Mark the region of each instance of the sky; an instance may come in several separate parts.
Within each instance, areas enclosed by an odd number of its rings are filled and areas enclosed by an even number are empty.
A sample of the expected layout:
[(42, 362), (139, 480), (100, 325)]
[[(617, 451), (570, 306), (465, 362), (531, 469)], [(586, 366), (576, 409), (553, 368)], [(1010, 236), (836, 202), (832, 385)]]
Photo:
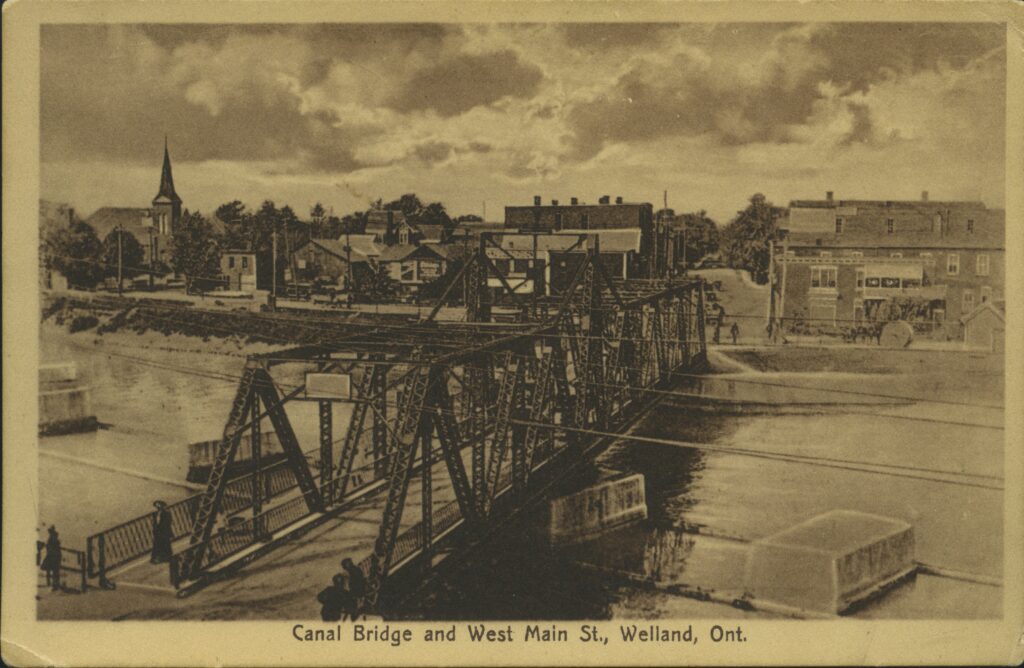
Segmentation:
[(102, 206), (147, 206), (157, 192), (165, 134), (174, 166), (175, 185), (186, 207), (208, 213), (236, 198), (254, 207), (266, 198), (305, 214), (316, 200), (340, 215), (413, 191), (426, 201), (443, 201), (451, 214), (475, 214), (502, 221), (503, 206), (532, 203), (532, 197), (596, 202), (602, 194), (661, 205), (664, 191), (676, 211), (704, 210), (724, 224), (758, 191), (780, 206), (793, 199), (822, 199), (828, 189), (841, 199), (916, 199), (927, 189), (932, 200), (979, 199), (994, 207), (1004, 206), (1005, 33), (999, 24), (872, 23), (550, 24), (46, 25), (41, 33), (41, 198), (73, 205), (83, 216)]

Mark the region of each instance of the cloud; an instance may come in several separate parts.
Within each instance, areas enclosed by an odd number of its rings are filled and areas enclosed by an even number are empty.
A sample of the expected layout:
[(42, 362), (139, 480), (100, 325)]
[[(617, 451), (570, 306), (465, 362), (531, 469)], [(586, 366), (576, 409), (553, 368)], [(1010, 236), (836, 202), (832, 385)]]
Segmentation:
[[(1005, 39), (997, 26), (978, 24), (747, 24), (187, 25), (47, 25), (41, 32), (41, 148), (46, 188), (69, 193), (60, 180), (78, 168), (123, 175), (122, 183), (137, 184), (161, 157), (163, 134), (169, 134), (177, 179), (187, 186), (190, 172), (209, 182), (191, 181), (191, 196), (208, 197), (215, 184), (286, 202), (285, 195), (315, 197), (316, 188), (336, 193), (338, 206), (392, 193), (380, 190), (436, 188), (433, 199), (475, 206), (483, 199), (528, 197), (536, 190), (565, 189), (561, 196), (618, 191), (633, 198), (658, 197), (665, 187), (697, 191), (714, 200), (693, 205), (714, 210), (732, 193), (794, 189), (848, 189), (871, 183), (883, 187), (915, 181), (914, 165), (932, 192), (968, 192), (977, 182), (996, 202), (1002, 198), (1003, 115), (1005, 111)], [(120, 202), (116, 183), (111, 183), (106, 203)], [(154, 183), (136, 198), (146, 202)], [(100, 198), (72, 188), (75, 197)]]
[(445, 117), (458, 115), (477, 106), (491, 104), (506, 96), (528, 98), (535, 93), (542, 78), (541, 70), (534, 65), (521, 62), (516, 54), (510, 50), (478, 55), (462, 54), (415, 72), (388, 103), (390, 107), (400, 112), (431, 110)]

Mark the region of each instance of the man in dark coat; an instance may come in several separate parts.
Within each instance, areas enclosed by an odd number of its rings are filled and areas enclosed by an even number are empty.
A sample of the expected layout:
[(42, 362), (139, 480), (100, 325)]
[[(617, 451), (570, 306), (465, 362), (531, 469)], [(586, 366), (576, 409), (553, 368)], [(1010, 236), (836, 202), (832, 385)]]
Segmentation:
[(738, 323), (733, 321), (730, 331), (731, 336), (733, 345), (737, 345), (738, 341), (739, 331)]
[(47, 582), (51, 587), (53, 591), (57, 591), (61, 588), (60, 579), (60, 574), (62, 558), (62, 551), (58, 533), (54, 526), (51, 525), (48, 530), (48, 539), (45, 546), (45, 554), (41, 566), (45, 572)]
[(164, 563), (170, 560), (172, 552), (172, 535), (171, 516), (166, 503), (159, 500), (154, 503), (155, 510), (153, 524), (153, 546), (151, 556), (151, 563)]
[(344, 575), (336, 574), (332, 580), (332, 584), (319, 592), (317, 599), (321, 604), (321, 615), (322, 621), (341, 621), (346, 610), (352, 606), (353, 597), (345, 588)]
[(344, 558), (341, 563), (348, 576), (349, 586), (348, 590), (353, 599), (353, 606), (349, 613), (352, 620), (356, 619), (360, 613), (363, 605), (363, 601), (366, 593), (366, 578), (361, 569), (353, 562), (351, 558)]

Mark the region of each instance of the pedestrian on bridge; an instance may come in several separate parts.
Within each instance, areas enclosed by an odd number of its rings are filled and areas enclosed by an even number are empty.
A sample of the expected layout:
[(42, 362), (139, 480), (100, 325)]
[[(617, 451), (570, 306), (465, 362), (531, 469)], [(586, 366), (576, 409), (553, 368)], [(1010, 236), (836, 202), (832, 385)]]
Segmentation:
[(353, 599), (350, 614), (351, 619), (355, 620), (363, 610), (364, 599), (366, 592), (366, 579), (362, 570), (351, 559), (346, 557), (341, 563), (348, 576), (348, 592)]
[(172, 552), (172, 534), (171, 515), (167, 508), (167, 504), (161, 500), (156, 500), (153, 505), (156, 509), (153, 522), (153, 544), (151, 558), (151, 563), (165, 563), (170, 560)]
[(45, 545), (45, 555), (40, 566), (46, 574), (46, 583), (51, 586), (52, 591), (57, 591), (61, 589), (60, 576), (62, 557), (62, 550), (58, 532), (52, 524), (48, 530), (48, 539)]
[(355, 606), (355, 599), (345, 585), (345, 575), (337, 574), (332, 577), (332, 584), (322, 590), (318, 595), (317, 599), (321, 604), (321, 617), (323, 621), (342, 621), (346, 612), (350, 612)]

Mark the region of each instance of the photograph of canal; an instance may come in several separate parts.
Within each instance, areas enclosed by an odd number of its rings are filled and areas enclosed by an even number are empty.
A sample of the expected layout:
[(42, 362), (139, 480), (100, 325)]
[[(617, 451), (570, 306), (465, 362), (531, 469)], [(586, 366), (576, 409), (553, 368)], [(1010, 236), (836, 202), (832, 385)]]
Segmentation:
[(994, 22), (590, 20), (579, 10), (571, 22), (549, 19), (370, 21), (79, 22), (43, 23), (38, 32), (39, 137), (38, 260), (38, 330), (38, 402), (34, 622), (277, 621), (291, 642), (422, 643), (419, 621), (442, 641), (497, 643), (580, 643), (615, 644), (744, 644), (756, 622), (1004, 621), (1009, 586), (1007, 445), (1021, 446), (1009, 426), (1008, 308), (1007, 147), (1007, 23)]

